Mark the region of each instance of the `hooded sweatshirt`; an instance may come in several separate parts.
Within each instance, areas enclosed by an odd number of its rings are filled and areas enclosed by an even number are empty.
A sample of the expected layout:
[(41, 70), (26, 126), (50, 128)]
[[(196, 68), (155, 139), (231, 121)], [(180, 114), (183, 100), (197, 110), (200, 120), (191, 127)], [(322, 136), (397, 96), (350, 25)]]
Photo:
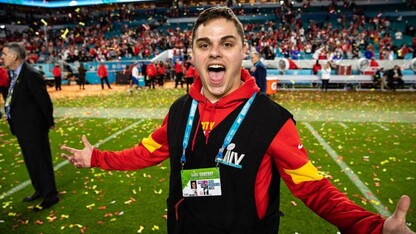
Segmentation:
[[(356, 205), (319, 173), (316, 167), (309, 161), (306, 150), (301, 141), (293, 119), (289, 118), (275, 135), (262, 160), (256, 176), (255, 185), (253, 189), (258, 218), (262, 220), (266, 215), (270, 200), (268, 191), (272, 182), (273, 168), (277, 167), (279, 174), (294, 196), (300, 199), (312, 210), (326, 220), (338, 227), (342, 233), (381, 233), (384, 221), (382, 217), (366, 210)], [(91, 160), (91, 167), (99, 167), (106, 170), (134, 170), (156, 165), (169, 158), (169, 147), (167, 133), (168, 114), (163, 121), (162, 125), (136, 146), (117, 152), (99, 150), (94, 148)], [(213, 104), (201, 94), (202, 83), (198, 74), (194, 83), (191, 87), (189, 95), (198, 102), (199, 121), (194, 123), (198, 128), (202, 128), (206, 143), (208, 143), (211, 131), (228, 115), (237, 107), (248, 100), (253, 94), (259, 91), (254, 79), (246, 70), (242, 68), (241, 73), (242, 86)], [(194, 147), (195, 136), (190, 136), (190, 141), (188, 147)]]

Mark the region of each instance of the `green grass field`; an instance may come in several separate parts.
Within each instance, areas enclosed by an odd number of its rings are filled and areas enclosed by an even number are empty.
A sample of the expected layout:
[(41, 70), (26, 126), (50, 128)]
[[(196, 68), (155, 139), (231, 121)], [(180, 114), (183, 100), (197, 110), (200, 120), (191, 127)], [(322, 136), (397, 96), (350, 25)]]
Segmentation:
[[(86, 134), (91, 143), (101, 149), (120, 150), (134, 145), (160, 125), (172, 101), (183, 94), (184, 90), (167, 89), (154, 91), (140, 90), (132, 95), (126, 92), (114, 92), (110, 95), (58, 99), (54, 100), (56, 128), (50, 135), (57, 184), (62, 201), (50, 209), (37, 213), (30, 210), (35, 203), (24, 203), (20, 200), (33, 192), (17, 141), (10, 133), (5, 119), (0, 119), (0, 192), (1, 196), (0, 233), (166, 233), (166, 200), (168, 193), (169, 163), (165, 162), (157, 166), (139, 171), (105, 171), (98, 169), (77, 169), (66, 163), (61, 157), (60, 145), (64, 144), (77, 148), (82, 147), (81, 135)], [(328, 179), (355, 202), (369, 210), (376, 212), (381, 208), (386, 212), (393, 212), (401, 194), (408, 194), (413, 202), (406, 221), (416, 231), (416, 92), (381, 92), (280, 92), (271, 97), (294, 114), (301, 137), (312, 161)], [(314, 214), (289, 192), (282, 183), (281, 210), (285, 214), (281, 221), (280, 233), (337, 233), (337, 229)], [(352, 180), (346, 175), (352, 171), (380, 202), (369, 201)], [(340, 163), (348, 167), (342, 170)]]

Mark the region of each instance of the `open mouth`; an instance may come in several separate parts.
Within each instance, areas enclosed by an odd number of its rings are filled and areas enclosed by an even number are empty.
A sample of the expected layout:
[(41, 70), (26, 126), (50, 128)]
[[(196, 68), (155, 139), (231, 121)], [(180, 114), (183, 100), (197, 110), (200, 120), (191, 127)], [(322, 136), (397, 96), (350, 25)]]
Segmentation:
[(214, 84), (218, 84), (222, 82), (224, 78), (225, 74), (225, 70), (226, 70), (224, 66), (223, 65), (216, 64), (208, 66), (208, 72), (210, 80), (210, 82)]

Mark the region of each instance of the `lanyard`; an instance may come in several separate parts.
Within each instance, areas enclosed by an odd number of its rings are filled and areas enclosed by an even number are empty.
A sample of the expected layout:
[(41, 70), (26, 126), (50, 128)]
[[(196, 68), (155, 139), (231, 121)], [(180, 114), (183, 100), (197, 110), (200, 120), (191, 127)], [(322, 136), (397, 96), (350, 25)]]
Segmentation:
[[(248, 101), (247, 101), (235, 120), (234, 120), (233, 124), (227, 134), (225, 138), (221, 148), (220, 148), (214, 162), (217, 162), (217, 166), (222, 161), (223, 157), (223, 153), (226, 146), (230, 143), (241, 124), (245, 117), (248, 111), (251, 106), (256, 95), (255, 92)], [(189, 141), (189, 139), (196, 111), (198, 104), (196, 100), (193, 100), (192, 103), (190, 113), (189, 113), (186, 127), (183, 140), (183, 150), (180, 162), (182, 163), (182, 169), (186, 162), (186, 158), (185, 154)]]

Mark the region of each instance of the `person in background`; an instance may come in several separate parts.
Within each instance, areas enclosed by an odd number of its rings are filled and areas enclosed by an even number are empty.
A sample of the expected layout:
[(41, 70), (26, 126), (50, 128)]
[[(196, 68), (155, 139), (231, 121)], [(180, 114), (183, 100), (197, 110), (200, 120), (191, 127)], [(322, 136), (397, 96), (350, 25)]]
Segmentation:
[(389, 88), (395, 92), (398, 87), (402, 87), (404, 86), (404, 82), (402, 78), (402, 74), (401, 69), (399, 65), (394, 65), (394, 67), (393, 68), (386, 71), (386, 75), (387, 83), (388, 88)]
[(321, 78), (322, 84), (321, 91), (327, 92), (329, 84), (329, 82), (331, 74), (331, 65), (330, 61), (328, 61), (321, 70)]
[[(7, 70), (2, 66), (0, 66), (0, 92), (3, 98), (4, 103), (6, 100), (7, 95), (10, 82)], [(1, 118), (3, 114), (0, 110), (0, 118)]]
[[(406, 224), (406, 215), (410, 205), (410, 197), (402, 196), (393, 215), (385, 219), (379, 215), (368, 211), (354, 203), (323, 176), (308, 158), (306, 150), (297, 131), (294, 118), (290, 112), (260, 92), (254, 78), (241, 65), (246, 56), (246, 47), (244, 43), (244, 28), (231, 8), (216, 6), (204, 10), (195, 21), (191, 41), (191, 55), (197, 74), (188, 94), (177, 99), (171, 106), (161, 126), (138, 144), (128, 149), (116, 151), (108, 151), (95, 148), (89, 142), (85, 135), (82, 136), (83, 149), (76, 149), (63, 145), (61, 156), (78, 168), (98, 167), (107, 170), (135, 170), (157, 165), (166, 159), (170, 160), (169, 196), (167, 200), (167, 223), (168, 233), (258, 233), (267, 234), (278, 233), (281, 213), (279, 209), (280, 197), (280, 180), (284, 181), (292, 193), (318, 215), (339, 228), (341, 233), (413, 233)], [(204, 193), (195, 195), (187, 193), (193, 180), (203, 181)]]
[(159, 87), (163, 87), (165, 76), (165, 66), (163, 62), (164, 61), (159, 61), (158, 65), (157, 66), (157, 78)]
[(59, 63), (55, 63), (55, 65), (53, 69), (52, 68), (52, 73), (54, 77), (55, 85), (55, 89), (56, 91), (61, 90), (62, 90), (61, 88), (62, 78), (62, 74), (61, 70), (59, 66)]
[(108, 76), (108, 71), (104, 63), (102, 62), (101, 62), (98, 68), (97, 73), (100, 78), (101, 84), (102, 89), (104, 89), (104, 82), (106, 83), (109, 89), (112, 89), (109, 83)]
[(157, 69), (153, 61), (149, 61), (151, 62), (147, 65), (146, 72), (146, 73), (149, 78), (149, 88), (152, 89), (152, 88), (155, 89), (155, 85), (157, 74)]
[(23, 198), (23, 202), (31, 202), (43, 198), (42, 202), (35, 206), (34, 210), (39, 211), (47, 208), (59, 202), (59, 196), (56, 187), (49, 137), (49, 130), (55, 128), (53, 113), (53, 106), (44, 81), (41, 74), (33, 67), (26, 62), (26, 52), (25, 48), (22, 44), (15, 42), (4, 44), (2, 56), (5, 66), (11, 71), (11, 82), (5, 104), (6, 115), (10, 128), (12, 134), (16, 136), (18, 142), (35, 192), (31, 195)]
[(174, 66), (175, 76), (175, 87), (176, 89), (179, 83), (181, 86), (182, 89), (183, 87), (183, 80), (182, 82), (183, 77), (183, 73), (184, 69), (182, 63), (179, 59), (176, 59), (175, 62)]
[(318, 59), (317, 59), (315, 64), (313, 65), (312, 70), (312, 74), (314, 75), (318, 75), (318, 73), (322, 68), (321, 64), (320, 64)]
[(384, 90), (386, 87), (386, 79), (385, 81), (386, 76), (383, 67), (379, 67), (375, 72), (374, 76), (373, 77), (373, 83), (375, 88), (380, 88), (380, 90)]
[(193, 84), (196, 73), (195, 69), (192, 63), (191, 62), (187, 62), (185, 67), (185, 71), (186, 89), (188, 94), (189, 92), (189, 87)]
[(145, 86), (149, 86), (149, 80), (147, 74), (147, 64), (144, 62), (143, 61), (141, 65), (141, 69), (140, 69), (142, 74), (144, 78), (145, 84)]
[(376, 69), (381, 66), (379, 64), (378, 62), (377, 62), (374, 56), (373, 56), (370, 61), (370, 67)]
[(250, 59), (253, 65), (250, 69), (250, 74), (255, 78), (257, 86), (260, 88), (260, 92), (264, 93), (265, 95), (266, 91), (266, 87), (267, 83), (266, 77), (267, 79), (267, 69), (265, 65), (261, 62), (260, 57), (260, 53), (256, 51), (254, 51), (250, 53)]
[(84, 63), (80, 63), (80, 64), (78, 68), (79, 84), (79, 88), (85, 90), (86, 76), (86, 71), (87, 71), (83, 64)]

